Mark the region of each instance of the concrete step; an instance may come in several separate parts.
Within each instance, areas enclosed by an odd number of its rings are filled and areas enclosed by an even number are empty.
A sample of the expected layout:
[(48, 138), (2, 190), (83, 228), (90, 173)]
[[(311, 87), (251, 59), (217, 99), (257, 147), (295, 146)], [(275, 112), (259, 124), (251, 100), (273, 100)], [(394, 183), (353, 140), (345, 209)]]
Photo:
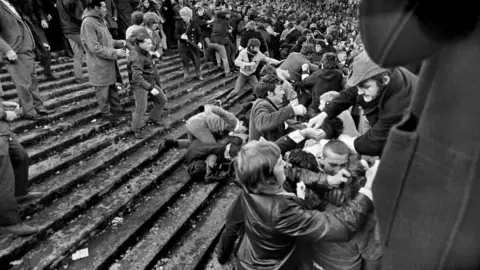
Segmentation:
[[(189, 218), (198, 211), (203, 204), (212, 196), (219, 184), (214, 184), (206, 185), (189, 178), (186, 168), (182, 167), (174, 177), (169, 177), (168, 180), (173, 182), (169, 183), (163, 183), (161, 188), (155, 189), (148, 193), (132, 208), (132, 212), (125, 215), (123, 223), (117, 227), (110, 226), (97, 236), (83, 245), (88, 247), (91, 255), (88, 259), (75, 261), (67, 260), (66, 263), (69, 269), (103, 269), (117, 257), (119, 253), (127, 247), (129, 243), (135, 243), (145, 230), (147, 231), (146, 239), (155, 239), (156, 243), (149, 243), (148, 248), (142, 251), (134, 262), (134, 264), (123, 265), (117, 269), (139, 269), (140, 264), (148, 264), (151, 258), (149, 255), (161, 246), (159, 242), (162, 238), (170, 239), (179, 229), (188, 224)], [(149, 241), (141, 241), (140, 245), (145, 247), (144, 243)], [(133, 254), (136, 251), (135, 247), (132, 251)], [(127, 255), (126, 258), (132, 258)], [(149, 253), (145, 253), (148, 249)]]
[(207, 258), (207, 254), (212, 251), (215, 246), (224, 223), (225, 216), (231, 204), (238, 195), (241, 190), (231, 182), (216, 195), (204, 210), (196, 218), (190, 222), (189, 230), (182, 234), (180, 238), (175, 239), (175, 243), (163, 257), (159, 259), (155, 265), (155, 269), (197, 269)]
[[(31, 214), (35, 214), (41, 204), (50, 202), (59, 195), (63, 195), (50, 206), (32, 216), (32, 222), (36, 220), (34, 224), (41, 225), (42, 231), (39, 235), (25, 238), (14, 238), (13, 240), (9, 238), (0, 239), (0, 246), (5, 246), (9, 248), (0, 252), (0, 266), (4, 259), (11, 259), (12, 257), (19, 256), (33, 246), (37, 239), (44, 237), (50, 234), (49, 230), (61, 227), (64, 223), (75, 215), (81, 209), (87, 206), (89, 202), (99, 195), (87, 188), (88, 197), (84, 193), (81, 197), (71, 196), (65, 197), (69, 190), (76, 185), (80, 188), (85, 181), (91, 180), (92, 176), (97, 175), (104, 169), (116, 164), (118, 160), (130, 154), (134, 149), (148, 140), (154, 138), (162, 131), (153, 129), (143, 141), (133, 140), (126, 140), (120, 141), (91, 156), (88, 160), (78, 164), (75, 168), (54, 175), (42, 184), (34, 185), (31, 190), (49, 192), (47, 196), (32, 204), (23, 211)], [(195, 101), (192, 107), (193, 109), (213, 98), (218, 98), (227, 94), (229, 90), (224, 90), (212, 95)], [(183, 112), (183, 117), (180, 116), (181, 112), (171, 118), (181, 119), (189, 116), (193, 111), (187, 113)], [(91, 182), (94, 183), (103, 183), (109, 178)], [(137, 164), (133, 162), (131, 170), (136, 170)], [(175, 129), (179, 132), (183, 133), (183, 129)], [(123, 167), (119, 170), (125, 171)], [(43, 222), (38, 219), (44, 219)]]

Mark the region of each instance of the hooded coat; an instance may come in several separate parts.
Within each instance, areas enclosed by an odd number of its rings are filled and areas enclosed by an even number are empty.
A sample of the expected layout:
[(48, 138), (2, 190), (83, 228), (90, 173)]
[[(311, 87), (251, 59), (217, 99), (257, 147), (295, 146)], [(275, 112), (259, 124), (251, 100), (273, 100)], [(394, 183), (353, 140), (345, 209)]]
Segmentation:
[(85, 9), (85, 10), (82, 16), (83, 21), (81, 27), (81, 37), (82, 45), (85, 51), (89, 77), (89, 81), (92, 86), (105, 86), (115, 84), (117, 81), (117, 74), (119, 74), (116, 60), (118, 59), (117, 53), (114, 47), (119, 47), (121, 46), (120, 42), (113, 39), (104, 20), (99, 15), (96, 11)]

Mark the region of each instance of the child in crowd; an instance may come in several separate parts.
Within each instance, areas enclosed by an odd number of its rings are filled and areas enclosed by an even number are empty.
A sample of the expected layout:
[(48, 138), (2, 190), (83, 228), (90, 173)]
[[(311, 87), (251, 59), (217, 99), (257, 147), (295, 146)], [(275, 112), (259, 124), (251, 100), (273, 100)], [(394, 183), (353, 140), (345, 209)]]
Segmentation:
[(141, 139), (143, 136), (140, 130), (145, 124), (143, 117), (147, 108), (147, 99), (149, 95), (155, 104), (149, 115), (148, 123), (149, 122), (159, 126), (165, 125), (162, 119), (163, 109), (167, 102), (167, 98), (161, 88), (160, 78), (153, 61), (150, 53), (153, 48), (153, 43), (146, 29), (143, 28), (136, 31), (130, 36), (130, 40), (133, 42), (134, 46), (128, 57), (128, 70), (132, 78), (131, 85), (135, 98), (135, 109), (133, 113), (132, 126), (131, 128), (136, 139)]

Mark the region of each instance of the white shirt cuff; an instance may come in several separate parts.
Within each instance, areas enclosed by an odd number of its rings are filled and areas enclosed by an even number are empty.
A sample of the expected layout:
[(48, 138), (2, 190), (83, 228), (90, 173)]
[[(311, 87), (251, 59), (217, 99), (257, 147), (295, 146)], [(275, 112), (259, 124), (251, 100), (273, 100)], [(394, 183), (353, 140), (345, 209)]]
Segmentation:
[(240, 127), (240, 120), (237, 119), (237, 123), (235, 127), (234, 132), (238, 131)]
[(361, 188), (359, 191), (359, 192), (364, 194), (365, 195), (373, 202), (373, 194), (371, 190), (365, 188)]
[(295, 143), (299, 143), (303, 141), (305, 138), (305, 137), (301, 135), (300, 130), (295, 130), (297, 131), (294, 131), (288, 134), (288, 137), (294, 141)]

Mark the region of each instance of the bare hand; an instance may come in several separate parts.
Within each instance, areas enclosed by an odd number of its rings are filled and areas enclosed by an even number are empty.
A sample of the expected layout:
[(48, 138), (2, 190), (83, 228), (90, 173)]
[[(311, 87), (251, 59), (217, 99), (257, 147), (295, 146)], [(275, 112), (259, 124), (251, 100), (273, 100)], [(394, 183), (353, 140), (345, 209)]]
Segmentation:
[(306, 106), (304, 106), (300, 104), (298, 105), (292, 106), (293, 109), (296, 116), (300, 116), (305, 115), (305, 114), (307, 111), (305, 107)]
[(186, 40), (188, 40), (188, 38), (186, 34), (185, 33), (181, 35), (181, 39)]
[(328, 196), (327, 199), (330, 203), (336, 205), (334, 206), (339, 206), (343, 205), (344, 201), (345, 201), (345, 197), (341, 189), (333, 189), (328, 192)]
[(348, 183), (351, 175), (346, 169), (343, 169), (335, 175), (333, 176), (328, 176), (327, 179), (328, 185), (331, 187), (338, 187), (343, 183)]
[(303, 64), (302, 66), (302, 70), (305, 71), (307, 71), (309, 67), (309, 65), (307, 64)]
[(17, 53), (16, 55), (15, 51), (11, 50), (7, 52), (6, 55), (7, 59), (10, 61), (16, 61), (18, 58)]
[(373, 183), (375, 179), (376, 174), (380, 163), (380, 160), (376, 160), (373, 166), (369, 168), (366, 172), (366, 178), (367, 180), (365, 186), (366, 189), (370, 189), (371, 190)]
[[(47, 20), (50, 21), (52, 20), (52, 17), (49, 13), (47, 16)], [(55, 6), (53, 7), (56, 7), (56, 3)]]
[(301, 181), (296, 184), (296, 189), (297, 197), (302, 198), (300, 199), (305, 199), (305, 193), (306, 187), (304, 183), (304, 182)]
[(159, 94), (160, 93), (158, 89), (154, 88), (150, 91), (151, 94), (155, 96)]
[(50, 51), (51, 48), (49, 44), (45, 43), (43, 43), (43, 46), (47, 49), (45, 50)]
[(41, 23), (42, 28), (46, 29), (47, 28), (49, 27), (48, 22), (46, 20), (42, 20)]
[(117, 17), (113, 17), (111, 18), (115, 21), (117, 21)]
[(126, 57), (127, 55), (127, 54), (126, 50), (122, 49), (116, 49), (117, 56), (120, 57)]
[(204, 106), (204, 111), (207, 115), (208, 114), (212, 113), (212, 106), (208, 104)]
[(305, 135), (303, 136), (309, 139), (312, 139), (316, 141), (319, 141), (325, 138), (326, 134), (322, 129), (306, 128), (304, 129), (303, 130)]
[(327, 114), (323, 112), (318, 115), (310, 119), (307, 126), (309, 127), (318, 128), (322, 125), (324, 120), (327, 116)]
[(18, 118), (17, 114), (15, 112), (11, 111), (7, 111), (5, 112), (6, 114), (6, 120), (9, 121), (9, 122), (14, 120)]

